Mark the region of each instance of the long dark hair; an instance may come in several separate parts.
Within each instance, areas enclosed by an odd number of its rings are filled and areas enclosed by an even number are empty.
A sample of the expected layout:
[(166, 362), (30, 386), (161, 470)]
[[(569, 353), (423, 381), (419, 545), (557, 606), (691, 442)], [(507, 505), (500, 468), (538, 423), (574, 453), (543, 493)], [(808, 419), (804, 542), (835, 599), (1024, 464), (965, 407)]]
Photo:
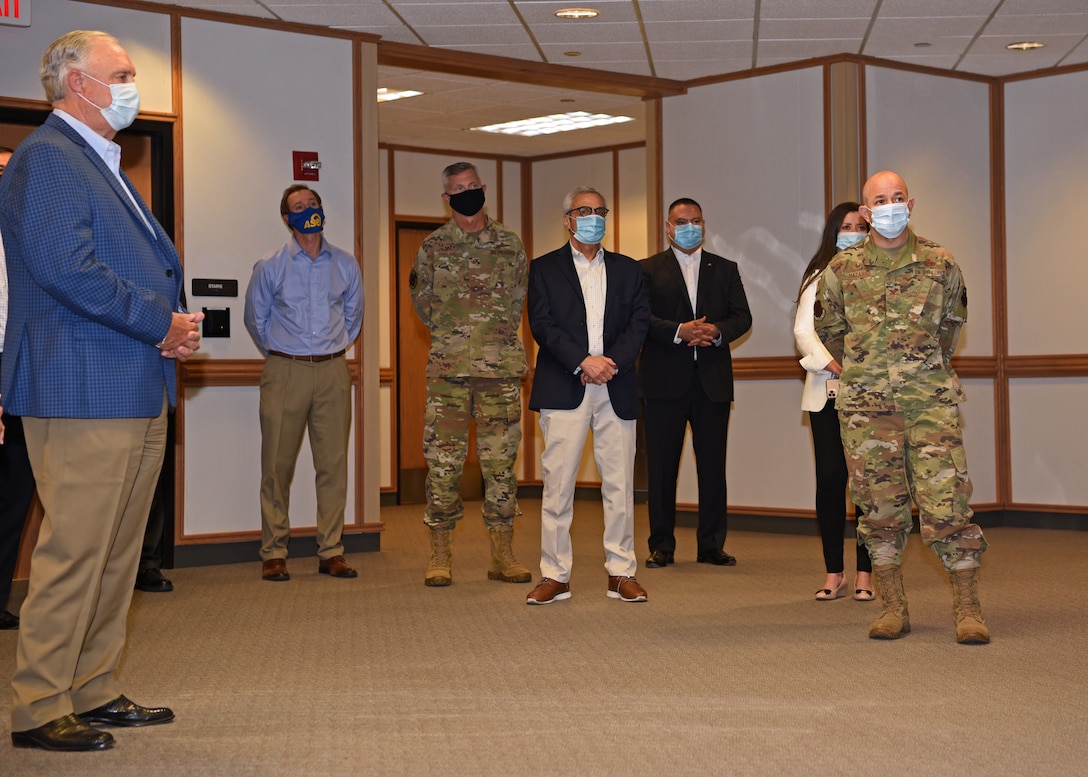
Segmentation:
[(860, 205), (855, 202), (842, 202), (834, 207), (829, 214), (822, 235), (820, 245), (803, 273), (799, 294), (805, 290), (828, 265), (833, 256), (838, 253), (837, 242), (837, 236), (847, 215), (859, 210)]

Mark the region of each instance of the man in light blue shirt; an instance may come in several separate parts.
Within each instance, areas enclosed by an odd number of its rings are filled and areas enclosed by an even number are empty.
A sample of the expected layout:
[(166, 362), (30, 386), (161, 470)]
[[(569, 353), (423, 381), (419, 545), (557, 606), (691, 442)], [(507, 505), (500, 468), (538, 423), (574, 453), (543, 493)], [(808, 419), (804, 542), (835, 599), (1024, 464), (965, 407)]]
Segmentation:
[(351, 418), (351, 383), (345, 352), (359, 336), (363, 312), (363, 291), (360, 267), (354, 256), (330, 244), (322, 235), (325, 219), (319, 194), (302, 184), (294, 184), (285, 190), (280, 203), (280, 215), (292, 236), (282, 248), (257, 261), (246, 294), (244, 324), (266, 359), (260, 385), (260, 417), (262, 440), (260, 504), (262, 517), (262, 579), (272, 581), (290, 580), (286, 562), (290, 536), (289, 509), (290, 489), (304, 432), (308, 430), (315, 471), (319, 573), (339, 577), (357, 577), (343, 556), (342, 536), (347, 496), (347, 448)]

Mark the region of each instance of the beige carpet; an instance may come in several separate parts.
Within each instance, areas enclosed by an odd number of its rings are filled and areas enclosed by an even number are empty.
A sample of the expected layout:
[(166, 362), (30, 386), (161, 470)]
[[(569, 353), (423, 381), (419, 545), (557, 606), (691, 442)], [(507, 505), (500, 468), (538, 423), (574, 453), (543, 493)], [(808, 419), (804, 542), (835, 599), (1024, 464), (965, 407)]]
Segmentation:
[[(1088, 751), (1086, 613), (1088, 533), (1014, 529), (992, 529), (980, 591), (994, 641), (989, 646), (958, 646), (953, 640), (949, 588), (932, 554), (913, 537), (905, 573), (914, 631), (899, 642), (877, 642), (865, 638), (878, 604), (811, 599), (823, 576), (817, 538), (735, 531), (726, 544), (740, 564), (724, 569), (694, 563), (694, 530), (680, 529), (677, 566), (639, 572), (650, 602), (632, 605), (606, 598), (599, 505), (577, 503), (572, 600), (539, 608), (523, 604), (529, 587), (486, 580), (487, 538), (475, 504), (456, 534), (453, 587), (433, 590), (422, 586), (426, 538), (418, 507), (386, 508), (382, 553), (349, 556), (362, 575), (354, 581), (317, 576), (313, 557), (291, 562), (292, 582), (276, 584), (259, 581), (259, 563), (172, 570), (173, 594), (136, 594), (129, 623), (130, 639), (119, 676), (135, 701), (173, 706), (178, 720), (158, 728), (113, 730), (119, 744), (105, 753), (61, 754), (13, 749), (7, 739), (10, 698), (0, 689), (0, 776), (122, 775), (439, 775), (444, 776), (675, 775), (1076, 775), (1085, 773)], [(527, 499), (514, 547), (535, 575), (539, 548), (539, 502)], [(0, 676), (11, 677), (16, 634), (0, 631)], [(646, 507), (639, 506), (636, 536), (640, 561), (645, 557)]]

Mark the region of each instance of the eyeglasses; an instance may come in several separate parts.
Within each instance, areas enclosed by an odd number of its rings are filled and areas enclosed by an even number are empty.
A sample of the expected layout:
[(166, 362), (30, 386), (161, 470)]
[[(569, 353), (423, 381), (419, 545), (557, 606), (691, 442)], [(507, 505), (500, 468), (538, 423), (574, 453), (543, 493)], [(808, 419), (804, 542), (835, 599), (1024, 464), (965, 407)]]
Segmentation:
[(610, 211), (607, 207), (592, 208), (588, 206), (583, 206), (578, 208), (574, 208), (566, 212), (566, 216), (573, 216), (586, 217), (594, 214), (602, 217), (606, 217)]

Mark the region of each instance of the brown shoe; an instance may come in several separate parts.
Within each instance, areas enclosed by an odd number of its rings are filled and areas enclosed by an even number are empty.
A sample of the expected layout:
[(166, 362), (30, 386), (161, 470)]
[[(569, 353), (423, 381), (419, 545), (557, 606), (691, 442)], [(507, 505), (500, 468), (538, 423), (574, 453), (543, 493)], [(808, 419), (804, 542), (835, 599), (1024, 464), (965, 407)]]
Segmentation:
[(347, 565), (344, 555), (338, 555), (330, 558), (320, 560), (318, 570), (320, 574), (324, 574), (340, 578), (355, 578), (358, 574), (356, 570)]
[(277, 558), (263, 561), (262, 580), (278, 582), (290, 580), (290, 575), (287, 570), (285, 559)]
[(607, 596), (610, 598), (618, 598), (625, 602), (643, 602), (647, 601), (647, 593), (634, 577), (630, 576), (609, 576)]
[(545, 577), (538, 584), (527, 596), (526, 603), (530, 605), (540, 605), (549, 604), (553, 602), (571, 598), (570, 587), (568, 583), (564, 583)]

